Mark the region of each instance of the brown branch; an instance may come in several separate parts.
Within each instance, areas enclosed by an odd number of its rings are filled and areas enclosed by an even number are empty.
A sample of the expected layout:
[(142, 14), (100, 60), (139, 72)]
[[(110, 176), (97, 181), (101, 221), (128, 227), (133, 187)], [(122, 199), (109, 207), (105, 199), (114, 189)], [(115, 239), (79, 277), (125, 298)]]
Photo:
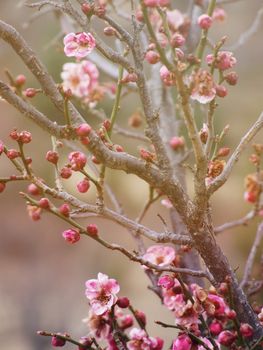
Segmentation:
[(243, 217), (239, 219), (226, 223), (216, 227), (214, 230), (214, 234), (218, 234), (224, 231), (234, 228), (238, 226), (247, 225), (249, 221), (251, 221), (256, 216), (256, 212), (255, 211), (251, 211)]
[(210, 196), (219, 188), (226, 182), (230, 175), (236, 162), (238, 161), (242, 153), (249, 143), (261, 129), (263, 126), (263, 112), (262, 112), (257, 120), (247, 133), (243, 136), (239, 144), (228, 161), (225, 167), (223, 172), (217, 177), (215, 179), (210, 185), (208, 188), (208, 193)]
[(251, 276), (252, 270), (254, 263), (257, 251), (263, 238), (263, 222), (261, 222), (261, 223), (258, 227), (258, 228), (255, 239), (253, 244), (245, 267), (244, 274), (243, 278), (240, 285), (242, 289), (243, 288), (246, 287), (248, 283)]

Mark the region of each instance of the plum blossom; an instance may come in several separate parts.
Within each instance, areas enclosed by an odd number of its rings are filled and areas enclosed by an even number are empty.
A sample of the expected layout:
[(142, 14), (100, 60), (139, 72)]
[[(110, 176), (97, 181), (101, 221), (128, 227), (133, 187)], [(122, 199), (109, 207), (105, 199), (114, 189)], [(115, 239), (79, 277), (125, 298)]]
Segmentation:
[(143, 256), (143, 259), (153, 264), (160, 266), (165, 266), (169, 265), (174, 261), (175, 257), (175, 251), (172, 247), (166, 246), (156, 245), (148, 248), (146, 252)]
[(64, 43), (64, 51), (66, 56), (71, 57), (82, 58), (86, 57), (95, 47), (96, 45), (95, 38), (91, 35), (93, 34), (89, 33), (82, 32), (80, 33), (70, 33), (65, 36), (63, 41)]
[(98, 279), (93, 279), (86, 281), (86, 290), (85, 292), (86, 296), (90, 301), (91, 308), (93, 312), (97, 315), (101, 315), (110, 310), (113, 305), (117, 302), (117, 294), (121, 288), (115, 279), (111, 279), (106, 275), (98, 272)]
[(63, 88), (66, 90), (70, 89), (73, 95), (79, 98), (86, 98), (90, 96), (95, 88), (97, 88), (98, 84), (98, 80), (99, 74), (97, 67), (91, 62), (87, 60), (85, 60), (79, 63), (65, 63), (63, 66), (63, 70), (61, 74)]
[(174, 73), (168, 70), (166, 66), (163, 65), (160, 69), (160, 76), (163, 82), (166, 86), (169, 86), (176, 85), (176, 81)]
[(103, 315), (96, 315), (91, 309), (88, 316), (88, 317), (82, 320), (88, 327), (89, 330), (91, 335), (97, 338), (102, 339), (107, 339), (109, 336), (111, 328), (110, 327), (109, 317), (108, 313), (104, 313)]
[(133, 328), (130, 332), (130, 336), (131, 340), (127, 342), (127, 348), (130, 350), (161, 350), (163, 346), (163, 340), (159, 338), (155, 338), (147, 336), (146, 332), (144, 330), (136, 328)]
[(176, 340), (174, 340), (172, 350), (190, 350), (192, 346), (192, 342), (188, 335), (184, 334), (180, 334)]
[(201, 104), (205, 104), (210, 102), (215, 98), (216, 94), (216, 90), (212, 75), (207, 71), (205, 70), (199, 70), (193, 77), (193, 89), (191, 94), (191, 98), (201, 103)]
[(218, 70), (224, 71), (228, 69), (232, 68), (236, 65), (237, 61), (232, 52), (228, 51), (219, 51), (216, 57), (212, 54), (207, 55), (206, 57), (206, 61), (208, 65), (214, 64), (215, 68), (220, 69)]

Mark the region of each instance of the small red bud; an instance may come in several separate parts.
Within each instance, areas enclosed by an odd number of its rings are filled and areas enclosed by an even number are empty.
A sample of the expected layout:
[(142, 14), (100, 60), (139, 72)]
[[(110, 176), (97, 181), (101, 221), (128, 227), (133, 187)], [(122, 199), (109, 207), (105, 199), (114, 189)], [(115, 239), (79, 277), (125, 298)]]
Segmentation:
[(58, 153), (55, 151), (48, 151), (46, 154), (46, 160), (56, 165), (58, 161), (59, 157)]
[(59, 208), (59, 212), (66, 217), (68, 217), (70, 213), (70, 208), (69, 204), (66, 203), (62, 204)]
[(227, 88), (225, 86), (221, 85), (216, 85), (216, 93), (218, 97), (225, 98), (223, 97), (227, 96), (228, 92)]
[(111, 123), (109, 119), (107, 119), (103, 121), (103, 127), (108, 131), (109, 131), (111, 127)]
[(93, 8), (90, 4), (86, 3), (84, 3), (81, 5), (81, 9), (82, 11), (85, 15), (89, 15), (92, 14), (93, 10)]
[(26, 131), (23, 131), (19, 133), (19, 141), (22, 143), (26, 144), (31, 142), (32, 140), (32, 136), (30, 132)]
[(227, 73), (224, 77), (228, 84), (232, 86), (236, 85), (238, 81), (238, 77), (237, 73), (233, 71), (234, 72), (231, 72)]
[(120, 297), (119, 299), (118, 297), (117, 304), (120, 308), (128, 308), (130, 304), (130, 302), (128, 298), (126, 297)]
[(118, 152), (124, 152), (124, 148), (120, 145), (115, 145), (114, 147), (117, 153)]
[(90, 132), (92, 129), (90, 125), (86, 123), (84, 123), (80, 125), (76, 128), (76, 133), (78, 136), (83, 137), (88, 136)]
[(101, 162), (93, 155), (91, 159), (94, 164), (101, 164)]
[(254, 332), (253, 328), (248, 324), (247, 323), (243, 323), (242, 325), (241, 323), (240, 329), (240, 333), (241, 333), (243, 337), (248, 338), (252, 337)]
[(9, 159), (14, 159), (20, 156), (20, 152), (14, 149), (11, 149), (7, 151), (7, 154), (6, 154)]
[(230, 152), (230, 148), (226, 147), (222, 147), (224, 148), (220, 148), (217, 153), (217, 157), (224, 157), (228, 156)]
[(37, 90), (33, 88), (28, 88), (24, 91), (24, 95), (29, 98), (32, 98), (37, 94)]
[(57, 347), (62, 347), (66, 344), (66, 340), (58, 337), (57, 336), (53, 336), (51, 340), (51, 342), (52, 346)]
[(87, 233), (93, 236), (97, 236), (98, 234), (98, 228), (96, 224), (89, 224), (87, 227)]
[(15, 79), (15, 85), (19, 87), (25, 84), (26, 80), (26, 77), (22, 74), (18, 75)]
[(145, 326), (146, 324), (146, 317), (145, 313), (139, 310), (136, 310), (135, 313), (136, 318)]
[(49, 209), (50, 207), (50, 203), (48, 198), (41, 198), (39, 201), (38, 205), (43, 209)]
[(170, 145), (172, 149), (177, 150), (184, 147), (185, 143), (184, 139), (185, 138), (181, 137), (174, 136), (174, 138), (173, 136), (169, 142)]
[(32, 195), (39, 195), (41, 193), (40, 190), (35, 184), (31, 183), (27, 188), (28, 193)]
[(88, 178), (85, 178), (77, 184), (77, 188), (80, 193), (85, 193), (89, 190), (90, 186), (90, 182), (89, 182)]
[(71, 177), (72, 173), (72, 170), (68, 167), (63, 167), (60, 171), (60, 175), (63, 179), (67, 179)]
[(14, 130), (10, 132), (9, 136), (14, 140), (17, 141), (19, 138), (19, 134), (15, 128)]

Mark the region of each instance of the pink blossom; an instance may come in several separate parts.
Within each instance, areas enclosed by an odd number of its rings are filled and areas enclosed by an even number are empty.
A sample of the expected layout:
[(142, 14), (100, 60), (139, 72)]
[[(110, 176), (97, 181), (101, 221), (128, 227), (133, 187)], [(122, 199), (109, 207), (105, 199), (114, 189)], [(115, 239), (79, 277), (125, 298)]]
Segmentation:
[(158, 282), (158, 286), (160, 286), (166, 289), (170, 289), (174, 287), (175, 283), (174, 278), (170, 277), (172, 276), (167, 275), (163, 275), (163, 276), (159, 278)]
[(177, 339), (173, 342), (173, 345), (172, 350), (190, 350), (192, 346), (192, 342), (188, 335), (184, 334), (180, 334)]
[(235, 341), (237, 337), (236, 334), (228, 330), (225, 330), (220, 333), (218, 337), (218, 341), (220, 344), (228, 347), (229, 346)]
[(126, 329), (132, 326), (133, 324), (133, 317), (129, 314), (125, 314), (122, 309), (118, 308), (120, 307), (115, 307), (114, 314), (116, 318), (118, 325), (122, 330)]
[(0, 139), (0, 156), (4, 151), (4, 144)]
[(79, 63), (65, 63), (63, 66), (63, 70), (61, 74), (61, 77), (63, 81), (62, 85), (63, 85), (64, 90), (70, 89), (73, 95), (79, 98), (87, 98), (93, 91), (98, 85), (98, 81), (99, 73), (97, 68), (91, 61), (85, 60)]
[(168, 70), (166, 66), (163, 65), (160, 69), (160, 76), (163, 82), (166, 86), (169, 86), (176, 85), (176, 81), (174, 73)]
[(166, 246), (156, 245), (148, 248), (146, 252), (143, 256), (143, 259), (153, 264), (160, 266), (165, 266), (169, 265), (174, 261), (175, 257), (175, 251), (172, 247)]
[(191, 98), (201, 103), (201, 104), (205, 104), (210, 102), (215, 98), (216, 94), (216, 90), (212, 75), (207, 71), (205, 70), (199, 70), (193, 77), (193, 89), (191, 94)]
[(64, 49), (65, 55), (69, 57), (73, 57), (82, 58), (86, 56), (94, 49), (96, 45), (95, 38), (93, 37), (91, 33), (89, 33), (81, 32), (81, 33), (74, 34), (76, 33), (70, 33), (65, 36), (63, 41), (64, 43)]
[(80, 240), (80, 236), (79, 231), (78, 231), (74, 229), (68, 229), (70, 230), (65, 230), (62, 234), (62, 235), (66, 241), (72, 244), (73, 244)]
[(198, 24), (202, 30), (203, 29), (206, 30), (210, 28), (212, 24), (213, 20), (209, 15), (205, 14), (204, 14), (200, 16), (199, 16), (198, 20)]
[(130, 336), (131, 340), (127, 342), (127, 348), (130, 350), (161, 350), (163, 345), (163, 343), (162, 339), (158, 338), (148, 337), (145, 331), (141, 329), (135, 328), (133, 328), (130, 332)]
[(106, 339), (109, 337), (110, 332), (109, 317), (108, 313), (104, 313), (103, 315), (96, 315), (91, 309), (87, 318), (83, 319), (83, 322), (86, 323), (91, 334), (93, 336), (97, 338)]
[(118, 298), (116, 294), (118, 293), (120, 289), (119, 285), (115, 279), (109, 279), (107, 275), (100, 273), (98, 275), (98, 279), (91, 279), (86, 282), (86, 289), (85, 293), (87, 298), (90, 300), (90, 304), (93, 312), (97, 315), (101, 315), (110, 310), (113, 305), (116, 304)]
[[(209, 339), (205, 338), (200, 338), (200, 339), (209, 349), (214, 350), (214, 346), (212, 344)], [(206, 348), (202, 345), (198, 345), (198, 346), (197, 350), (206, 350)], [(220, 348), (220, 347), (217, 341), (214, 342), (217, 344), (218, 348)]]
[(71, 164), (73, 170), (76, 171), (81, 170), (85, 167), (87, 160), (87, 158), (84, 153), (76, 151), (75, 152), (71, 152), (68, 157)]
[(170, 4), (170, 0), (144, 0), (144, 5), (148, 7), (167, 6)]
[(211, 294), (208, 294), (207, 300), (213, 304), (215, 308), (213, 314), (213, 315), (218, 316), (223, 316), (225, 313), (229, 308), (226, 304), (223, 298), (217, 295), (213, 294), (209, 293)]
[(212, 54), (207, 55), (206, 60), (207, 64), (212, 65), (210, 64), (214, 64), (215, 68), (220, 69), (218, 70), (224, 71), (233, 67), (234, 67), (237, 62), (236, 58), (234, 57), (232, 52), (228, 51), (219, 51), (216, 57)]
[(77, 188), (80, 193), (85, 193), (89, 190), (90, 186), (90, 182), (89, 182), (88, 178), (84, 178), (83, 180), (77, 183)]

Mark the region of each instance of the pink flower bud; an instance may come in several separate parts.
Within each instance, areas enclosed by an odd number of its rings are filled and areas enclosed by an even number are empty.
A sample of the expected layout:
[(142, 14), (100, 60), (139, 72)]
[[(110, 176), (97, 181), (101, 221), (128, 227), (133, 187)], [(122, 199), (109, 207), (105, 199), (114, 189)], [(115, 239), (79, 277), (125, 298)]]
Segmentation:
[(59, 208), (59, 212), (66, 217), (68, 217), (70, 213), (70, 208), (69, 204), (66, 203), (62, 204)]
[(97, 236), (98, 234), (98, 228), (96, 224), (89, 224), (87, 227), (87, 233), (93, 236)]
[(215, 321), (211, 323), (209, 327), (209, 329), (211, 333), (211, 334), (216, 336), (220, 334), (218, 333), (221, 333), (223, 329), (223, 327), (221, 323), (217, 321)]
[(228, 346), (232, 345), (234, 341), (235, 341), (237, 337), (236, 336), (233, 332), (226, 330), (222, 332), (221, 332), (218, 337), (218, 341), (221, 345)]
[(202, 30), (203, 29), (206, 30), (210, 28), (212, 24), (213, 21), (211, 17), (206, 14), (202, 14), (204, 15), (199, 16), (198, 20), (198, 24)]
[(246, 202), (247, 201), (249, 203), (255, 203), (257, 199), (257, 195), (253, 192), (247, 192), (247, 190), (244, 194), (244, 198)]
[(135, 313), (136, 318), (145, 326), (146, 324), (146, 317), (145, 313), (139, 310), (136, 310)]
[(53, 336), (51, 340), (51, 342), (52, 346), (57, 347), (62, 347), (66, 344), (66, 340), (58, 337), (57, 336)]
[(35, 184), (31, 183), (27, 188), (28, 193), (32, 195), (39, 195), (41, 193), (40, 190)]
[(63, 167), (60, 171), (60, 175), (63, 179), (67, 179), (71, 177), (72, 173), (72, 170), (68, 167)]
[(132, 326), (134, 322), (132, 316), (130, 315), (126, 315), (124, 319), (122, 319), (121, 324), (118, 326), (123, 330), (124, 330)]
[(138, 78), (137, 74), (135, 73), (129, 73), (120, 81), (123, 83), (128, 83), (133, 82), (133, 83), (137, 82)]
[(175, 283), (174, 278), (172, 278), (172, 277), (168, 275), (163, 275), (165, 276), (160, 277), (158, 281), (158, 286), (160, 286), (166, 289), (170, 289), (174, 287)]
[(41, 208), (40, 208), (36, 206), (31, 205), (27, 205), (27, 211), (29, 216), (33, 221), (37, 221), (41, 219), (41, 215), (40, 217), (41, 212)]
[(90, 349), (93, 342), (93, 339), (90, 337), (80, 337), (82, 338), (78, 341), (82, 344), (83, 344), (83, 346), (79, 346), (78, 349), (79, 350), (85, 350)]
[(46, 153), (46, 157), (45, 157), (47, 161), (51, 162), (51, 163), (56, 165), (58, 161), (59, 157), (58, 153), (55, 151), (50, 151), (52, 150), (49, 151)]
[(5, 190), (6, 186), (6, 184), (2, 182), (0, 182), (0, 193), (1, 193)]
[(15, 128), (14, 130), (10, 132), (9, 136), (14, 140), (17, 141), (19, 138), (19, 134)]
[(143, 13), (142, 11), (137, 9), (135, 16), (137, 21), (140, 22), (144, 22), (144, 18)]
[(91, 5), (87, 3), (83, 3), (81, 6), (81, 8), (82, 12), (86, 15), (92, 14), (93, 9)]
[(254, 333), (254, 332), (253, 328), (248, 324), (247, 323), (243, 323), (242, 325), (241, 323), (240, 329), (240, 333), (241, 333), (243, 337), (248, 338), (252, 337)]
[(173, 342), (173, 345), (172, 350), (190, 350), (192, 346), (192, 342), (188, 335), (184, 334), (180, 334), (177, 339)]
[(156, 52), (152, 50), (148, 51), (147, 52), (145, 55), (145, 58), (147, 62), (151, 64), (155, 64), (159, 62), (160, 60), (160, 55)]
[(90, 132), (92, 129), (90, 125), (86, 123), (84, 123), (80, 125), (76, 128), (76, 133), (78, 136), (83, 137), (88, 136)]
[(68, 157), (72, 167), (72, 170), (77, 171), (81, 170), (85, 167), (87, 160), (87, 159), (84, 153), (76, 151), (77, 152), (71, 152)]
[(68, 229), (70, 230), (65, 230), (62, 234), (62, 235), (66, 241), (72, 244), (73, 244), (80, 240), (80, 236), (79, 231), (78, 231), (74, 229)]
[(103, 31), (106, 36), (114, 36), (116, 35), (116, 31), (113, 27), (107, 26), (109, 27), (105, 27)]
[(227, 88), (225, 86), (221, 85), (216, 85), (216, 88), (215, 86), (217, 96), (223, 98), (226, 96), (227, 96), (228, 92)]
[(88, 178), (85, 178), (77, 184), (77, 188), (80, 193), (85, 193), (89, 190), (90, 186), (90, 182), (89, 182)]
[(169, 142), (170, 145), (172, 149), (177, 150), (180, 148), (183, 148), (185, 144), (184, 137), (180, 137), (174, 136)]
[(236, 318), (236, 316), (237, 316), (235, 311), (233, 310), (227, 310), (226, 313), (227, 318), (232, 320)]
[(40, 208), (45, 209), (49, 209), (50, 207), (50, 203), (48, 198), (42, 198), (40, 199), (38, 204)]
[(171, 46), (175, 48), (175, 47), (179, 47), (183, 46), (185, 42), (185, 38), (180, 34), (179, 33), (175, 33), (175, 35), (174, 33), (171, 39), (171, 43), (170, 41)]
[(143, 148), (140, 149), (140, 154), (141, 158), (149, 162), (152, 162), (154, 160), (155, 156), (156, 155), (152, 153)]
[(118, 297), (117, 304), (120, 308), (128, 308), (130, 304), (130, 302), (128, 298), (126, 297), (120, 297), (119, 299)]
[(20, 152), (14, 149), (11, 149), (7, 151), (7, 154), (6, 154), (9, 159), (14, 159), (20, 156)]
[(232, 86), (236, 85), (238, 80), (238, 76), (236, 72), (232, 71), (234, 72), (231, 72), (227, 73), (224, 77), (228, 84)]
[(26, 77), (23, 75), (22, 74), (18, 75), (15, 79), (15, 85), (19, 87), (25, 84), (26, 80)]
[(19, 141), (22, 143), (26, 144), (31, 142), (32, 140), (32, 136), (30, 132), (26, 131), (23, 131), (19, 133)]
[(29, 98), (32, 98), (37, 94), (37, 90), (33, 88), (28, 88), (24, 91), (24, 95)]
[(124, 152), (124, 148), (120, 145), (115, 145), (114, 147), (116, 151), (117, 152), (121, 152), (119, 153)]
[(212, 17), (213, 20), (221, 22), (225, 20), (226, 16), (226, 13), (224, 9), (218, 7), (214, 9)]
[(217, 157), (224, 157), (228, 156), (230, 152), (230, 148), (226, 147), (223, 147), (219, 149), (217, 153)]
[(160, 76), (163, 82), (166, 86), (169, 86), (176, 85), (176, 82), (174, 73), (170, 72), (167, 68), (166, 66), (162, 66), (160, 70)]

